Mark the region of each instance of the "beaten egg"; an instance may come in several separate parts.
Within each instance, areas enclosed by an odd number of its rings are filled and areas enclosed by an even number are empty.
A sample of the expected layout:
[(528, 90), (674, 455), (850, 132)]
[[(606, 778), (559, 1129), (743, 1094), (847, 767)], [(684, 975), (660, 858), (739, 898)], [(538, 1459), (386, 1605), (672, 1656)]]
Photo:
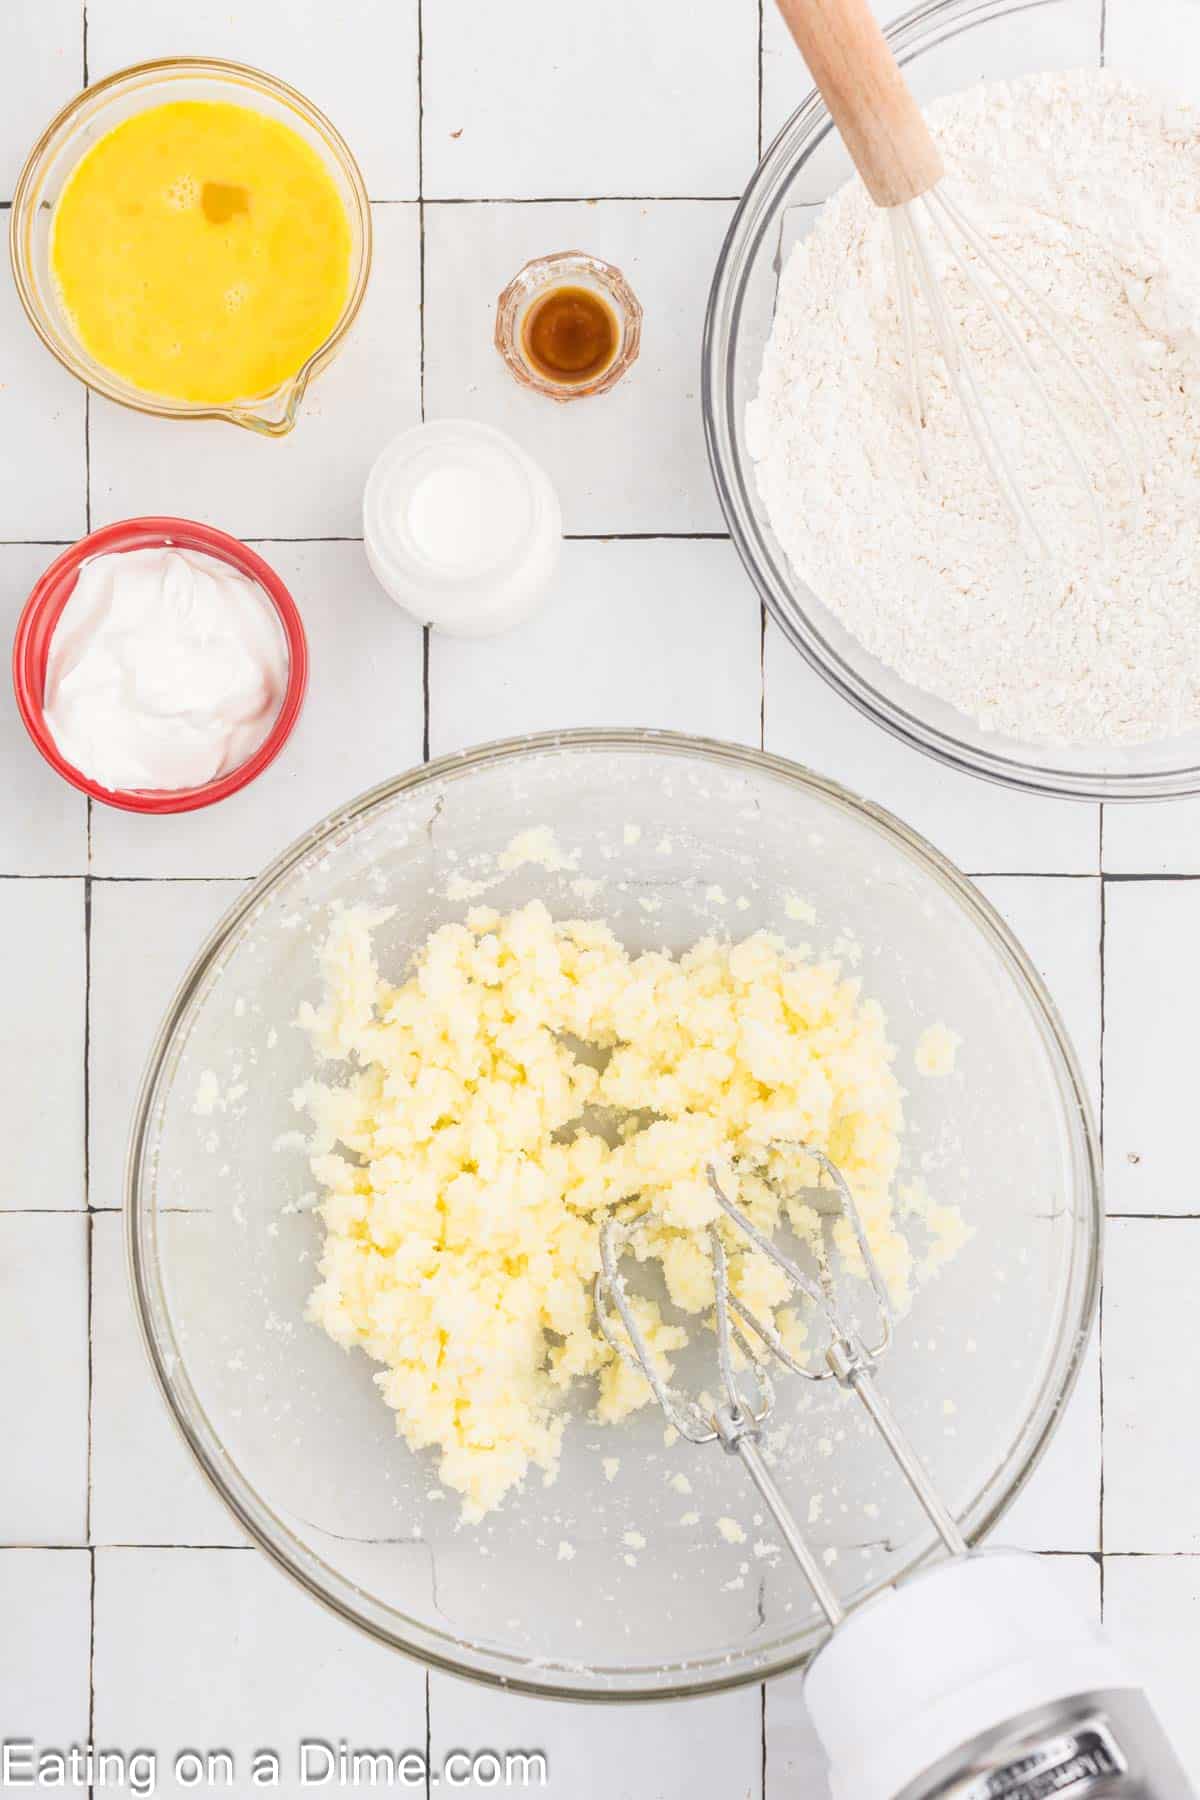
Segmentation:
[(351, 284), (351, 231), (345, 205), (320, 156), (295, 130), (261, 112), (228, 102), (174, 101), (148, 108), (115, 126), (85, 153), (64, 187), (52, 222), (50, 261), (63, 304), (85, 351), (115, 375), (157, 396), (205, 404), (225, 404), (269, 395), (295, 374), (336, 328)]

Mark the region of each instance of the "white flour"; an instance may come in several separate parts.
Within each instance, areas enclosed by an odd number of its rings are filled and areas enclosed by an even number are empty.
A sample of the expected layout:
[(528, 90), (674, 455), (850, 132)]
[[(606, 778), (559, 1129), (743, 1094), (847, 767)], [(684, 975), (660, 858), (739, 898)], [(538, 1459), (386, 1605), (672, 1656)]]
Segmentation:
[(923, 479), (908, 401), (896, 279), (887, 223), (856, 180), (836, 194), (785, 267), (757, 399), (747, 409), (747, 435), (769, 521), (799, 575), (870, 651), (912, 683), (946, 700), (988, 728), (1017, 738), (1080, 744), (1129, 742), (1177, 735), (1200, 725), (1200, 116), (1098, 70), (979, 87), (929, 109), (947, 162), (947, 188), (996, 246), (1067, 317), (1119, 383), (1139, 422), (1145, 495), (1138, 515), (1129, 481), (1096, 413), (1049, 354), (1037, 358), (1095, 481), (1109, 525), (1104, 545), (1028, 377), (952, 265), (940, 269), (944, 290), (968, 340), (997, 424), (1053, 552), (1048, 559), (1024, 547), (975, 446), (918, 308), (927, 381), (929, 479)]

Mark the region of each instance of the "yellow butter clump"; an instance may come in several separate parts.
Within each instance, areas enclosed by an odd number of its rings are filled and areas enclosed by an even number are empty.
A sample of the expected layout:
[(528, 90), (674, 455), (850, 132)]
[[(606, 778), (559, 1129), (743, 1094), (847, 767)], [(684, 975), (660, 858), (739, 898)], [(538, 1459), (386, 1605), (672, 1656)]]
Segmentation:
[[(902, 1103), (882, 1013), (838, 967), (761, 933), (733, 945), (706, 938), (677, 959), (656, 951), (631, 957), (603, 922), (555, 921), (538, 901), (504, 916), (483, 906), (431, 935), (398, 986), (378, 972), (371, 935), (389, 914), (362, 908), (339, 912), (321, 955), (326, 997), (300, 1016), (321, 1058), (347, 1065), (344, 1080), (308, 1082), (296, 1098), (313, 1120), (312, 1154), (326, 1236), (310, 1313), (339, 1344), (361, 1347), (382, 1366), (376, 1380), (410, 1446), (438, 1449), (440, 1479), (463, 1496), (465, 1517), (478, 1520), (535, 1466), (552, 1478), (560, 1453), (568, 1392), (578, 1379), (598, 1377), (598, 1418), (615, 1423), (648, 1400), (648, 1384), (610, 1351), (595, 1325), (590, 1286), (598, 1265), (598, 1224), (610, 1208), (651, 1206), (662, 1221), (643, 1246), (660, 1263), (671, 1300), (684, 1314), (707, 1315), (714, 1299), (705, 1228), (720, 1214), (706, 1181), (706, 1163), (798, 1138), (833, 1157), (850, 1182), (893, 1294), (906, 1295), (912, 1256), (893, 1218), (891, 1187), (898, 1161)], [(804, 1332), (780, 1272), (726, 1224), (734, 1291), (800, 1343)], [(639, 1299), (647, 1339), (666, 1370), (688, 1333)], [(747, 1176), (739, 1185), (740, 1202), (765, 1231), (779, 1223), (777, 1189)], [(772, 1170), (791, 1185), (816, 1176), (811, 1158), (775, 1149)], [(801, 1231), (817, 1222), (798, 1204), (791, 1222)]]

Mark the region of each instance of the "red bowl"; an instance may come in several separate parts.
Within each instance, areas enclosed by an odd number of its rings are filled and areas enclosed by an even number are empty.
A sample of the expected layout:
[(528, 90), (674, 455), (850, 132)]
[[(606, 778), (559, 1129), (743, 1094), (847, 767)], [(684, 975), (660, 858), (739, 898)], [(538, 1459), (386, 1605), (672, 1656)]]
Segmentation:
[[(234, 537), (203, 523), (167, 517), (149, 517), (118, 522), (91, 533), (57, 557), (35, 584), (18, 621), (13, 650), (13, 679), (18, 708), (31, 738), (47, 762), (68, 782), (101, 803), (129, 811), (159, 815), (189, 811), (212, 804), (244, 788), (275, 760), (293, 730), (304, 700), (308, 670), (307, 642), (299, 612), (285, 584), (261, 557)], [(96, 784), (62, 757), (45, 723), (43, 708), (46, 669), (51, 638), (85, 560), (101, 554), (168, 545), (202, 552), (223, 561), (259, 584), (274, 606), (286, 638), (289, 657), (288, 679), (281, 707), (265, 740), (243, 763), (220, 778), (197, 788), (170, 790), (108, 790)]]

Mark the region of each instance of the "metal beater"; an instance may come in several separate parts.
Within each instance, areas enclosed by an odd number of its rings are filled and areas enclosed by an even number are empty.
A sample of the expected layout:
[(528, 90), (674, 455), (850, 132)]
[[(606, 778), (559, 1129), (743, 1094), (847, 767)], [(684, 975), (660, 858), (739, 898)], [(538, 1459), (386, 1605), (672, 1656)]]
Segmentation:
[(1047, 302), (991, 244), (946, 190), (944, 161), (866, 0), (778, 0), (778, 5), (872, 199), (887, 212), (893, 247), (910, 405), (921, 466), (926, 469), (926, 377), (918, 344), (917, 311), (923, 305), (932, 329), (933, 342), (982, 459), (1017, 524), (1043, 553), (1050, 547), (1032, 513), (1020, 477), (995, 427), (991, 406), (939, 279), (939, 261), (955, 270), (994, 323), (1044, 411), (1073, 476), (1087, 497), (1102, 538), (1105, 521), (1096, 485), (1040, 369), (1033, 345), (1059, 362), (1122, 463), (1134, 507), (1140, 502), (1142, 476), (1137, 420), (1120, 389), (1068, 319)]
[[(828, 1155), (808, 1145), (775, 1140), (753, 1172), (768, 1182), (771, 1150), (799, 1151), (819, 1168), (818, 1211), (848, 1221), (876, 1319), (867, 1340), (841, 1309), (829, 1260), (819, 1257), (815, 1279), (735, 1205), (712, 1163), (707, 1178), (724, 1217), (780, 1271), (827, 1336), (810, 1366), (791, 1355), (775, 1325), (746, 1306), (730, 1288), (728, 1251), (717, 1221), (707, 1227), (714, 1285), (716, 1356), (724, 1398), (711, 1404), (678, 1391), (656, 1363), (628, 1295), (620, 1261), (638, 1235), (659, 1222), (653, 1211), (603, 1222), (594, 1297), (598, 1325), (615, 1354), (643, 1374), (671, 1427), (693, 1445), (716, 1443), (740, 1458), (798, 1563), (833, 1634), (810, 1666), (806, 1690), (813, 1719), (829, 1754), (836, 1800), (1043, 1800), (1052, 1795), (1082, 1800), (1195, 1800), (1195, 1794), (1147, 1702), (1098, 1628), (1071, 1613), (1042, 1559), (1022, 1553), (972, 1551), (874, 1378), (877, 1363), (892, 1343), (895, 1314), (848, 1181)], [(762, 1431), (775, 1403), (768, 1358), (806, 1381), (835, 1381), (858, 1398), (949, 1555), (949, 1561), (847, 1613), (759, 1448)]]

